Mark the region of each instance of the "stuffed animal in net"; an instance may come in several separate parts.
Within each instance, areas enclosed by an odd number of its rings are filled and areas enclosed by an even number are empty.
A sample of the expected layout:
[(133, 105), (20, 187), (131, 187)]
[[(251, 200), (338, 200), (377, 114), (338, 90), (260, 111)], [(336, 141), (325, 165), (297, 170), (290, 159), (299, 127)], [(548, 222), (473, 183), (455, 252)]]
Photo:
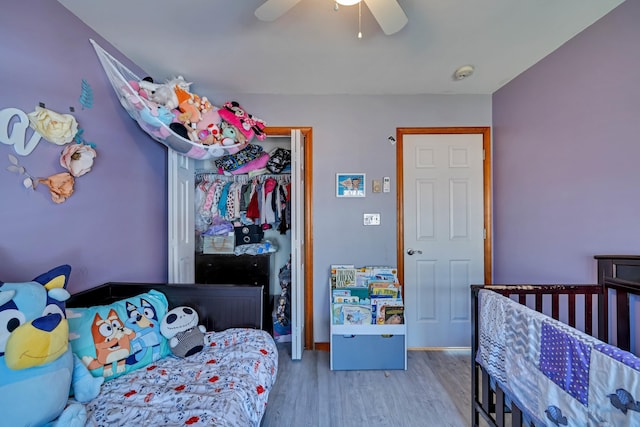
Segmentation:
[(154, 83), (152, 79), (145, 79), (139, 82), (138, 83), (140, 90), (145, 91), (143, 97), (158, 104), (165, 106), (167, 109), (172, 110), (178, 108), (180, 101), (177, 92), (182, 90), (188, 92), (191, 84), (190, 82), (186, 82), (182, 76), (178, 76), (169, 80), (164, 83)]
[(99, 392), (103, 379), (87, 378), (86, 368), (75, 360), (69, 341), (69, 332), (64, 303), (71, 296), (66, 289), (71, 269), (67, 264), (53, 269), (29, 282), (9, 283), (0, 282), (0, 405), (3, 409), (0, 416), (2, 425), (17, 426), (51, 425), (60, 426), (83, 426), (86, 420), (86, 412), (80, 403), (67, 405), (72, 384), (76, 392), (76, 400), (83, 402), (93, 399)]
[(200, 121), (197, 123), (194, 131), (188, 133), (188, 135), (192, 141), (205, 145), (211, 145), (219, 143), (221, 137), (220, 124), (221, 120), (216, 108), (212, 107), (211, 109), (202, 113)]
[(248, 142), (251, 142), (254, 136), (259, 140), (263, 140), (267, 137), (264, 131), (265, 125), (264, 121), (248, 113), (235, 101), (230, 101), (223, 104), (219, 111), (219, 114), (222, 120), (231, 125), (235, 126), (244, 136)]
[(172, 352), (175, 356), (182, 357), (186, 357), (198, 353), (204, 348), (205, 342), (205, 335), (206, 329), (203, 325), (199, 325), (199, 319), (198, 314), (193, 308), (185, 306), (179, 306), (169, 311), (163, 318), (161, 322), (160, 329), (162, 335), (169, 340), (169, 345)]

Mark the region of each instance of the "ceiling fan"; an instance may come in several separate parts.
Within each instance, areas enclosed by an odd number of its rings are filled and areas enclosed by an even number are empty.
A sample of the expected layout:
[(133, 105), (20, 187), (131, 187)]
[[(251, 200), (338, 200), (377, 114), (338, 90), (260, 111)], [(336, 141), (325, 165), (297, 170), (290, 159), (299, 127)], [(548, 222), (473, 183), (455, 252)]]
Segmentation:
[[(386, 35), (391, 35), (401, 30), (408, 22), (408, 18), (396, 0), (336, 0), (336, 4), (347, 5), (353, 5), (363, 1), (367, 6)], [(263, 21), (273, 21), (283, 15), (302, 0), (266, 0), (261, 6), (256, 9), (255, 14), (257, 18)]]

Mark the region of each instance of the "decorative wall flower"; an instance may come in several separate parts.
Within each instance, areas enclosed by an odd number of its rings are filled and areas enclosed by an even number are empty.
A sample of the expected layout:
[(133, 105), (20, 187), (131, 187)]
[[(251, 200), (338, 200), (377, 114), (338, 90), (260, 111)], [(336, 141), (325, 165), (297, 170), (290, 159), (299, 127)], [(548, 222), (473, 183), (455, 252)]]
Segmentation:
[(78, 129), (78, 125), (76, 120), (71, 114), (60, 114), (48, 109), (37, 106), (35, 111), (28, 114), (30, 122), (30, 126), (36, 131), (45, 139), (50, 142), (60, 145), (66, 144), (72, 141)]
[(35, 189), (35, 185), (37, 185), (36, 179), (26, 172), (26, 168), (19, 164), (19, 161), (14, 155), (10, 154), (8, 155), (10, 164), (7, 168), (8, 171), (16, 173), (19, 175), (24, 175), (23, 184), (25, 188)]
[(73, 194), (74, 188), (74, 179), (72, 175), (67, 172), (63, 172), (51, 176), (47, 178), (41, 178), (37, 181), (49, 187), (49, 188), (53, 202), (59, 204), (63, 202)]
[(68, 170), (72, 176), (79, 177), (90, 171), (94, 161), (94, 159), (97, 155), (95, 149), (88, 145), (82, 144), (68, 144), (63, 150), (60, 160), (61, 166)]
[[(15, 156), (9, 155), (9, 165), (6, 169), (23, 177), (23, 187), (35, 190), (39, 184), (43, 184), (49, 189), (53, 202), (57, 204), (64, 203), (74, 192), (75, 179), (91, 171), (96, 155), (95, 144), (87, 141), (83, 137), (84, 130), (80, 128), (74, 116), (69, 114), (61, 114), (45, 108), (44, 104), (40, 103), (31, 114), (26, 114), (29, 120), (29, 126), (35, 131), (34, 135), (38, 142), (41, 137), (50, 142), (59, 145), (67, 145), (63, 149), (59, 161), (61, 165), (67, 172), (58, 173), (45, 178), (37, 178), (30, 175)], [(91, 108), (93, 104), (93, 92), (87, 81), (82, 79), (82, 91), (79, 101), (83, 108)], [(31, 152), (33, 148), (29, 151), (23, 150), (25, 155)], [(69, 107), (71, 112), (75, 111), (74, 107)], [(23, 154), (17, 149), (18, 154)], [(25, 113), (21, 112), (24, 118)]]

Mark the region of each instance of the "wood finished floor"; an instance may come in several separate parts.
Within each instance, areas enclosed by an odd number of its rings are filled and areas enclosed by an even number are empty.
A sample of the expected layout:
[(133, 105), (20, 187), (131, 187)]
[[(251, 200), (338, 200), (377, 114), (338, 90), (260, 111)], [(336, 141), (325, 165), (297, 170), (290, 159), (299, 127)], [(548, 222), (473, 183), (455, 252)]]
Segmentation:
[(470, 351), (458, 350), (426, 351), (408, 351), (408, 370), (368, 371), (331, 371), (328, 351), (305, 351), (301, 361), (292, 361), (287, 344), (279, 344), (279, 369), (276, 383), (270, 393), (267, 408), (261, 424), (262, 427), (415, 427), (462, 427), (471, 425), (470, 393), (471, 385)]

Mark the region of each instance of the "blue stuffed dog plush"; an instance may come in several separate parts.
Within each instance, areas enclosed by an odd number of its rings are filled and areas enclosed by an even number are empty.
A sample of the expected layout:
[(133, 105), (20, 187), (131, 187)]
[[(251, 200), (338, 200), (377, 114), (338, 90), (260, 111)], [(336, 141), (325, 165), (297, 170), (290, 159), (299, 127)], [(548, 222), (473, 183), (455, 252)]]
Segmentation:
[[(29, 426), (44, 425), (57, 419), (66, 409), (74, 368), (74, 359), (68, 339), (68, 325), (65, 313), (64, 303), (70, 296), (66, 289), (71, 269), (69, 265), (61, 265), (29, 282), (17, 283), (4, 283), (0, 281), (0, 409), (3, 425), (18, 426)], [(75, 424), (72, 419), (67, 419), (67, 424)], [(82, 413), (76, 412), (75, 416), (80, 416), (82, 422)]]

